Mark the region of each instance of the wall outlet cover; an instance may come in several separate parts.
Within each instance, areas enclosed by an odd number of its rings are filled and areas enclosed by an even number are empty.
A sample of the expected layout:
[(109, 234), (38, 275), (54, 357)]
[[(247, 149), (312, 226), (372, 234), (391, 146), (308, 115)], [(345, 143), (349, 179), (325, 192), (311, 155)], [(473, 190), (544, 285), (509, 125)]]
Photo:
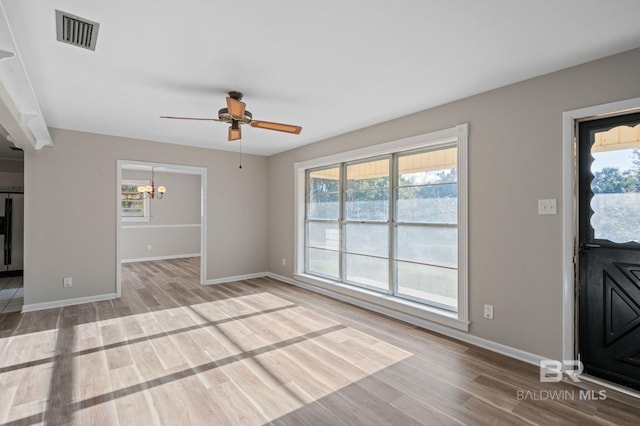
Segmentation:
[(485, 304), (484, 307), (484, 317), (488, 319), (493, 319), (493, 307), (494, 306)]
[(538, 215), (553, 215), (557, 214), (557, 199), (542, 199), (538, 201)]

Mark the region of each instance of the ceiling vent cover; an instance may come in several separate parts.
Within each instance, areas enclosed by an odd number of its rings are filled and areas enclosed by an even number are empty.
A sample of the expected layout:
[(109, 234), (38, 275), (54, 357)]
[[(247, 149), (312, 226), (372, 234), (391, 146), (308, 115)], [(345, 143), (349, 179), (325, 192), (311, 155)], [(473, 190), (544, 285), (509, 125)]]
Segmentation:
[(99, 27), (99, 23), (94, 22), (60, 10), (56, 10), (56, 32), (58, 41), (87, 49), (95, 51)]

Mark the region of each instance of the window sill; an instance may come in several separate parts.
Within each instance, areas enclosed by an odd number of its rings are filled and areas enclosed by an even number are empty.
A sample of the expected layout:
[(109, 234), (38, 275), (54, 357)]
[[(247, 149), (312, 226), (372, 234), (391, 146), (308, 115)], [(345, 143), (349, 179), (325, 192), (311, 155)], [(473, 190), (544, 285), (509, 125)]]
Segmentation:
[(141, 222), (150, 222), (150, 217), (146, 216), (147, 217), (121, 217), (121, 221), (122, 223)]
[(362, 288), (354, 287), (330, 280), (306, 274), (293, 274), (294, 279), (300, 282), (319, 289), (323, 294), (340, 299), (383, 314), (420, 326), (423, 321), (435, 323), (466, 332), (469, 332), (469, 322), (458, 319), (458, 314), (456, 313), (393, 296), (379, 293)]

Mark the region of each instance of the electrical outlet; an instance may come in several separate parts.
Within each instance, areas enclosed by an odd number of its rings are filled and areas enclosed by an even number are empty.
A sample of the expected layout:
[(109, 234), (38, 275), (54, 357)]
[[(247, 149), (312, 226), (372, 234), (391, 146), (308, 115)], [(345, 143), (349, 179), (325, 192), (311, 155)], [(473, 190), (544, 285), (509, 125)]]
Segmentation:
[(63, 287), (67, 288), (68, 287), (72, 287), (72, 277), (66, 277), (64, 278), (63, 279)]
[(542, 199), (538, 201), (538, 214), (543, 215), (557, 215), (557, 199)]
[(484, 307), (484, 318), (488, 319), (492, 319), (494, 318), (493, 307), (492, 305), (485, 304)]
[(284, 258), (282, 258), (282, 266), (286, 266), (286, 259)]

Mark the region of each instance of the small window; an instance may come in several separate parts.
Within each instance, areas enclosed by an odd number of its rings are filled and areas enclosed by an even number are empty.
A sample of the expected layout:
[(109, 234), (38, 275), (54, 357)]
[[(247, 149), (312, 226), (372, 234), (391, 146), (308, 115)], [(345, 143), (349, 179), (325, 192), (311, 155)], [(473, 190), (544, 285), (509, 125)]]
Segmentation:
[(142, 198), (141, 194), (138, 191), (138, 186), (143, 185), (149, 185), (149, 181), (141, 180), (122, 180), (121, 193), (121, 217), (123, 222), (138, 221), (149, 221), (149, 212), (148, 199)]

